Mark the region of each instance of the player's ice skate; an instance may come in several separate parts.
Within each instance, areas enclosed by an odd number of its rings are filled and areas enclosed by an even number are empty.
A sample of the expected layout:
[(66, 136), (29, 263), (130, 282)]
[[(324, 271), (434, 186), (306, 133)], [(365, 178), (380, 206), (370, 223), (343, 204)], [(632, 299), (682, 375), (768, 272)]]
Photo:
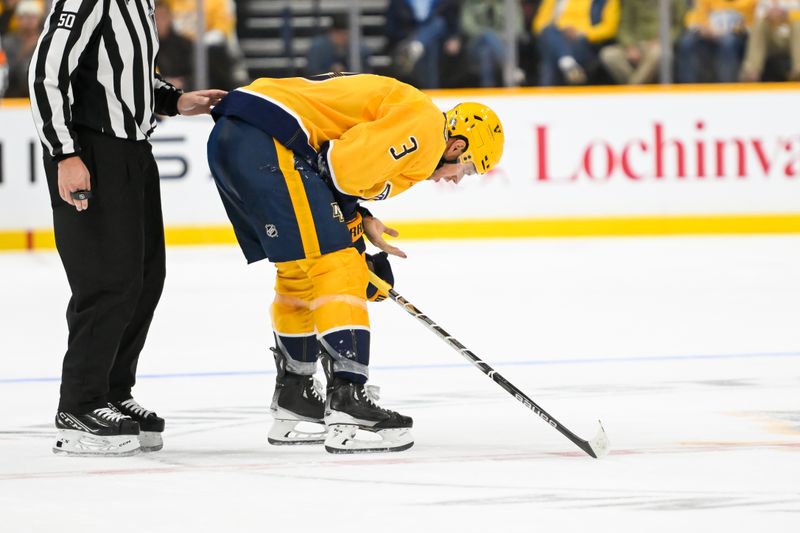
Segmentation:
[(268, 435), (268, 443), (275, 445), (323, 444), (327, 434), (324, 424), (324, 400), (322, 396), (322, 386), (313, 376), (296, 374), (286, 370), (285, 357), (278, 349), (273, 349), (275, 356), (278, 375), (270, 409), (274, 420)]
[(53, 449), (53, 453), (75, 456), (126, 456), (139, 453), (140, 449), (138, 424), (126, 416), (111, 408), (101, 408), (87, 414), (77, 415), (60, 411), (56, 417), (56, 426), (59, 431)]
[(410, 448), (414, 443), (411, 431), (413, 420), (396, 412), (381, 408), (375, 403), (378, 399), (378, 387), (361, 385), (334, 376), (333, 382), (328, 391), (328, 398), (326, 403), (325, 422), (329, 429), (329, 434), (325, 441), (325, 447), (328, 452), (335, 453), (399, 452)]

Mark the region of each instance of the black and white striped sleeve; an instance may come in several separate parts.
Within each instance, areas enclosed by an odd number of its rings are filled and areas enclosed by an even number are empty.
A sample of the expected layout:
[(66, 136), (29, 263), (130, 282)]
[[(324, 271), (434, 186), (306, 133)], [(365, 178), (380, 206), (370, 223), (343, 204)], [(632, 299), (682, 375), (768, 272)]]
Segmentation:
[(81, 152), (72, 127), (70, 106), (74, 97), (71, 84), (71, 78), (78, 65), (79, 60), (103, 18), (105, 0), (56, 0), (44, 27), (43, 32), (33, 56), (29, 71), (29, 82), (31, 106), (36, 127), (40, 138), (53, 158), (59, 160)]
[(155, 73), (154, 90), (155, 101), (154, 102), (155, 112), (162, 115), (170, 116), (174, 116), (178, 114), (177, 101), (184, 92), (177, 88), (165, 80), (157, 73)]

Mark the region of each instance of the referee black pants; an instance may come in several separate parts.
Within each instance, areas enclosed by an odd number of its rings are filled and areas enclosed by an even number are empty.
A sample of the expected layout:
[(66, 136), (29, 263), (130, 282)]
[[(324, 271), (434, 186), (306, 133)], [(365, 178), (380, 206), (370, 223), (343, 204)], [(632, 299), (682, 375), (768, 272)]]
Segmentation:
[(118, 139), (85, 129), (78, 129), (78, 138), (82, 151), (80, 156), (90, 173), (93, 196), (86, 211), (80, 212), (59, 197), (57, 182), (57, 165), (45, 155), (45, 168), (53, 211), (56, 245), (64, 267), (72, 293), (67, 310), (69, 337), (63, 364), (59, 410), (80, 414), (105, 406), (108, 402), (130, 398), (135, 379), (137, 365), (163, 286), (165, 275), (165, 246), (158, 171), (149, 142)]

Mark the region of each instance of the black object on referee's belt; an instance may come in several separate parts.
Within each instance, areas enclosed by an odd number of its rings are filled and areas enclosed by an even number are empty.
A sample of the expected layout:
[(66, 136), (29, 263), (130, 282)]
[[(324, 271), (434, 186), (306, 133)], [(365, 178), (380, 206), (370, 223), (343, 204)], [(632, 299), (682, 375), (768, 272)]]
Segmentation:
[(92, 190), (77, 190), (70, 193), (71, 198), (74, 200), (87, 200), (92, 198)]

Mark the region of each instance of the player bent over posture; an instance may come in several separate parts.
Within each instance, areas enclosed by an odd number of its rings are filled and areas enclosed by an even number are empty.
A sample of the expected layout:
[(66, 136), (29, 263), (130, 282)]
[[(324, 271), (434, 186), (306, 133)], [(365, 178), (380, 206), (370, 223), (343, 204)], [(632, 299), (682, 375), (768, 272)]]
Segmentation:
[[(272, 444), (324, 443), (329, 452), (399, 451), (412, 447), (412, 418), (379, 407), (371, 387), (367, 387), (370, 333), (366, 299), (381, 299), (375, 287), (368, 285), (368, 260), (375, 272), (393, 282), (386, 253), (406, 257), (383, 239), (383, 234), (398, 235), (358, 204), (365, 200), (382, 200), (396, 195), (425, 179), (459, 182), (465, 174), (486, 173), (500, 161), (505, 134), (495, 113), (483, 105), (466, 102), (443, 114), (423, 92), (391, 78), (363, 74), (343, 76), (330, 74), (314, 78), (260, 79), (231, 93), (211, 112), (217, 122), (208, 141), (208, 162), (243, 253), (249, 263), (267, 258), (278, 267), (272, 315), (278, 373), (271, 409), (275, 420), (268, 437)], [(321, 355), (328, 382), (325, 401), (312, 376)], [(324, 423), (329, 431), (304, 432), (295, 427), (302, 421)], [(363, 235), (384, 252), (371, 256), (366, 254)], [(375, 432), (382, 440), (358, 439), (357, 429)]]

